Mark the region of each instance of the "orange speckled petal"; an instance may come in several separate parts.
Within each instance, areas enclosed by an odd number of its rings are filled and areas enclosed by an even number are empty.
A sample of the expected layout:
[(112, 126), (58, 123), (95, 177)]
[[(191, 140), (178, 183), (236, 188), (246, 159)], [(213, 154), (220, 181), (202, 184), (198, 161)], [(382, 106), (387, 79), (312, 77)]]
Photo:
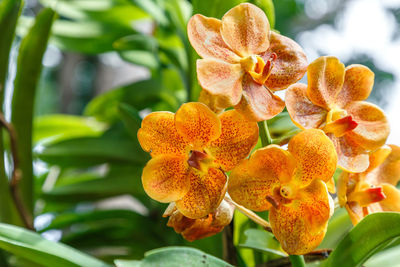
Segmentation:
[(381, 165), (388, 157), (392, 151), (392, 149), (390, 146), (386, 145), (385, 145), (370, 153), (369, 158), (369, 162), (370, 162), (367, 172), (371, 172), (374, 169)]
[(292, 120), (297, 126), (303, 129), (319, 128), (326, 120), (327, 111), (319, 106), (315, 105), (308, 99), (306, 94), (307, 90), (307, 86), (305, 84), (297, 83), (298, 84), (291, 85), (286, 92), (285, 97), (285, 101), (287, 109)]
[(327, 109), (331, 109), (335, 104), (336, 98), (342, 88), (344, 80), (345, 72), (345, 67), (337, 58), (333, 57), (320, 57), (310, 64), (307, 69), (308, 85), (307, 94), (310, 100), (315, 104), (322, 107)]
[(221, 136), (210, 144), (206, 149), (207, 152), (215, 157), (215, 163), (220, 165), (224, 171), (229, 171), (243, 159), (248, 156), (253, 147), (257, 144), (258, 138), (258, 126), (256, 122), (248, 120), (238, 112), (234, 110), (230, 110), (219, 115), (222, 132)]
[(150, 160), (145, 167), (142, 174), (142, 181), (145, 192), (152, 198), (160, 202), (167, 203), (181, 199), (188, 191), (190, 187), (190, 181), (188, 177), (188, 167), (184, 157), (169, 155), (160, 155)]
[(144, 150), (150, 152), (153, 157), (162, 154), (167, 154), (182, 155), (185, 153), (185, 149), (188, 143), (180, 136), (176, 130), (174, 120), (174, 114), (169, 112), (153, 112), (144, 118), (142, 122), (141, 127), (138, 132), (138, 139), (141, 145)]
[(242, 95), (242, 81), (244, 72), (239, 64), (232, 64), (216, 59), (202, 59), (197, 61), (197, 74), (198, 80), (202, 88), (214, 97), (219, 106), (225, 108), (238, 104)]
[(231, 50), (225, 43), (222, 38), (220, 31), (221, 25), (221, 21), (217, 19), (213, 18), (209, 18), (199, 14), (196, 14), (189, 20), (187, 28), (189, 41), (198, 54), (203, 58), (211, 58), (220, 59), (232, 63), (240, 61), (240, 57)]
[(186, 217), (194, 219), (202, 218), (215, 210), (221, 202), (226, 191), (226, 175), (221, 170), (214, 168), (209, 168), (207, 173), (198, 172), (197, 170), (191, 169), (189, 177), (191, 182), (190, 189), (183, 198), (175, 202), (178, 210)]
[(263, 57), (266, 62), (274, 52), (278, 57), (273, 61), (273, 67), (269, 76), (265, 84), (270, 90), (279, 90), (286, 89), (290, 85), (301, 79), (305, 74), (308, 65), (306, 56), (303, 50), (296, 42), (291, 39), (277, 33), (271, 31), (270, 36), (270, 46), (267, 51), (262, 57)]
[[(382, 183), (386, 183), (391, 184), (395, 186), (397, 185), (400, 179), (400, 147), (393, 145), (386, 146), (386, 145), (381, 148), (370, 155), (370, 159), (371, 163), (375, 165), (379, 163), (378, 167), (367, 173), (365, 180), (372, 184), (377, 185)], [(384, 153), (387, 153), (386, 159)]]
[(281, 244), (283, 249), (289, 254), (294, 255), (300, 255), (308, 253), (315, 249), (319, 245), (323, 239), (326, 231), (331, 209), (328, 192), (325, 183), (316, 179), (310, 185), (299, 192), (298, 198), (292, 201), (291, 203), (278, 206), (278, 208), (271, 208), (269, 215), (269, 220), (274, 234)]
[(352, 101), (359, 101), (367, 99), (369, 95), (372, 90), (374, 82), (374, 73), (367, 67), (362, 65), (354, 64), (346, 67), (343, 87), (339, 94), (338, 94), (336, 102), (340, 107), (344, 107), (348, 103)]
[(271, 145), (261, 149), (259, 149), (252, 154), (249, 160), (244, 160), (232, 170), (228, 185), (228, 192), (234, 201), (250, 209), (257, 211), (261, 211), (269, 209), (271, 205), (265, 197), (274, 195), (274, 189), (279, 187), (280, 183), (290, 181), (296, 165), (295, 161), (288, 151), (282, 149), (275, 145)]
[(362, 101), (356, 101), (348, 104), (345, 108), (349, 114), (358, 125), (355, 129), (346, 133), (349, 139), (356, 143), (367, 150), (373, 150), (378, 148), (385, 144), (385, 143), (390, 131), (389, 123), (384, 113), (380, 108), (373, 104)]
[(284, 101), (280, 98), (272, 93), (268, 88), (253, 81), (253, 80), (250, 76), (246, 74), (243, 81), (243, 89), (242, 98), (238, 105), (235, 106), (235, 109), (250, 120), (259, 121), (267, 120), (272, 118), (278, 114), (284, 109), (285, 105)]
[(345, 135), (341, 137), (336, 137), (332, 134), (328, 134), (335, 146), (338, 157), (338, 166), (342, 169), (346, 171), (351, 173), (355, 173), (364, 172), (368, 168), (369, 164), (369, 156), (367, 152), (356, 143)]
[(203, 147), (213, 140), (217, 139), (221, 134), (221, 124), (219, 119), (217, 115), (204, 104), (197, 102), (189, 102), (191, 103), (186, 103), (181, 106), (176, 113), (175, 118), (175, 126), (179, 134), (188, 142), (193, 145), (193, 148), (201, 151)]
[(221, 32), (223, 39), (228, 46), (239, 55), (243, 57), (249, 56), (255, 54), (259, 54), (266, 51), (269, 46), (269, 34), (270, 26), (267, 17), (261, 9), (254, 5), (247, 3), (243, 3), (228, 11), (222, 18), (222, 23)]
[(400, 190), (398, 189), (394, 186), (390, 184), (385, 183), (381, 185), (386, 198), (379, 202), (380, 206), (381, 206), (383, 211), (391, 211), (400, 212)]
[(289, 143), (288, 149), (296, 159), (297, 163), (299, 167), (296, 175), (294, 178), (297, 183), (302, 187), (306, 186), (311, 183), (312, 180), (316, 179), (320, 179), (325, 182), (329, 181), (332, 177), (336, 169), (337, 163), (337, 157), (334, 145), (330, 139), (326, 136), (322, 130), (314, 129), (308, 129), (294, 136)]

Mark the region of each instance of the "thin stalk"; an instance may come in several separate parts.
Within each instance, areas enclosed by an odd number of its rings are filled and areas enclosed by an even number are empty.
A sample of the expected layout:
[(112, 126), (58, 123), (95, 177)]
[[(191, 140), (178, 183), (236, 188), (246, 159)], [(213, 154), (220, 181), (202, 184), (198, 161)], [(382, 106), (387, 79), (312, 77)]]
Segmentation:
[(301, 255), (289, 255), (289, 258), (291, 262), (293, 267), (303, 267), (307, 266), (305, 264), (304, 257)]
[(259, 130), (259, 134), (261, 139), (262, 145), (263, 147), (267, 146), (271, 144), (273, 144), (273, 140), (269, 132), (267, 121), (260, 121), (259, 123), (258, 121)]
[(18, 186), (22, 176), (21, 174), (17, 143), (16, 134), (13, 126), (5, 120), (4, 116), (0, 112), (0, 124), (6, 129), (9, 134), (11, 147), (11, 151), (13, 162), (13, 167), (12, 174), (10, 182), (10, 188), (11, 194), (18, 212), (24, 224), (27, 229), (34, 230), (32, 223), (33, 220), (31, 215), (26, 208), (21, 198), (20, 192)]
[(271, 228), (271, 226), (269, 222), (265, 220), (260, 217), (255, 213), (248, 209), (240, 205), (235, 202), (227, 195), (225, 196), (225, 200), (235, 206), (239, 211), (250, 219), (257, 224), (261, 226), (266, 230), (270, 232), (272, 231)]

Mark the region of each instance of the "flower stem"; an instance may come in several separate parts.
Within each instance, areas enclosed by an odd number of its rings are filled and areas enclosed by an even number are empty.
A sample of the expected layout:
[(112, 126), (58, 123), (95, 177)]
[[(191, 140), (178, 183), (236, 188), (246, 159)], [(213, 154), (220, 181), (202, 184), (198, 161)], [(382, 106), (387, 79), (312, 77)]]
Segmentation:
[(258, 122), (259, 129), (259, 133), (261, 140), (262, 146), (264, 147), (269, 145), (273, 143), (273, 139), (272, 139), (268, 129), (268, 125), (266, 120), (264, 121), (262, 121)]
[(258, 216), (257, 214), (238, 204), (231, 199), (230, 196), (226, 195), (225, 198), (226, 201), (232, 204), (243, 214), (253, 221), (261, 226), (266, 230), (270, 232), (272, 231), (270, 223), (267, 221)]
[(307, 266), (305, 264), (304, 257), (301, 255), (289, 255), (289, 258), (291, 262), (293, 267), (303, 267)]

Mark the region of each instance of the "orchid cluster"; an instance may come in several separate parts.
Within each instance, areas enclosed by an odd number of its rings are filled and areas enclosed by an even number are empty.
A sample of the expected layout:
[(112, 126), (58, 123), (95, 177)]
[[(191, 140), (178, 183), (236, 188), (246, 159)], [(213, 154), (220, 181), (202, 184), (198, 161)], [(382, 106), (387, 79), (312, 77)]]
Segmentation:
[[(198, 102), (185, 103), (175, 113), (165, 112), (153, 112), (143, 119), (138, 138), (142, 148), (150, 153), (152, 157), (143, 170), (142, 179), (144, 190), (154, 200), (170, 204), (164, 215), (169, 217), (168, 225), (191, 241), (218, 233), (232, 220), (234, 207), (245, 212), (253, 220), (263, 220), (251, 211), (269, 211), (269, 222), (265, 222), (280, 243), (284, 251), (292, 255), (301, 255), (313, 251), (324, 239), (329, 219), (334, 211), (334, 202), (330, 193), (335, 193), (335, 183), (333, 176), (338, 166), (342, 171), (337, 183), (339, 205), (346, 207), (354, 225), (369, 213), (384, 211), (400, 211), (400, 191), (395, 187), (400, 178), (400, 147), (385, 144), (389, 131), (389, 125), (385, 115), (379, 107), (364, 101), (373, 89), (374, 73), (363, 65), (344, 66), (337, 58), (328, 56), (321, 57), (308, 65), (305, 53), (296, 42), (271, 30), (266, 14), (253, 4), (243, 3), (229, 10), (220, 20), (196, 14), (188, 22), (188, 39), (201, 58), (197, 62), (197, 78), (203, 90)], [(276, 144), (271, 144), (254, 150), (263, 129), (259, 129), (258, 123), (272, 118), (286, 108), (294, 124), (302, 130), (292, 137), (286, 149)], [(275, 95), (275, 91), (286, 89), (285, 101)], [(297, 83), (307, 73), (308, 85)]]

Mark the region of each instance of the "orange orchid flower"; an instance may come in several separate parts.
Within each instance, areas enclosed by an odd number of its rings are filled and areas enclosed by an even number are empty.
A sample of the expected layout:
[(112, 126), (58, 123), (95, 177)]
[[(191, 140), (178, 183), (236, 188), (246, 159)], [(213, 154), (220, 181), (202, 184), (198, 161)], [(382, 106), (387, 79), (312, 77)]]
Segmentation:
[(308, 85), (298, 83), (290, 86), (286, 92), (285, 100), (287, 109), (292, 120), (297, 126), (303, 129), (318, 128), (323, 130), (331, 139), (335, 145), (339, 160), (338, 165), (343, 169), (349, 172), (363, 172), (369, 167), (368, 153), (384, 145), (389, 133), (389, 126), (386, 116), (380, 108), (372, 104), (363, 101), (368, 97), (373, 87), (374, 79), (374, 73), (368, 68), (362, 65), (351, 65), (345, 68), (336, 57), (320, 57), (310, 64), (307, 69)]
[(345, 206), (354, 225), (355, 225), (368, 214), (376, 212), (389, 211), (395, 211), (400, 212), (400, 190), (395, 187), (400, 180), (400, 147), (393, 145), (386, 145), (370, 154), (370, 164), (367, 170), (362, 173), (351, 173), (343, 172), (339, 178), (338, 189), (338, 198), (341, 206)]
[(283, 248), (287, 253), (300, 255), (311, 251), (318, 246), (324, 237), (327, 228), (327, 224), (333, 210), (333, 202), (328, 192), (326, 182), (330, 181), (335, 171), (337, 163), (337, 157), (333, 143), (320, 129), (310, 129), (302, 132), (293, 137), (289, 143), (287, 151), (276, 145), (270, 145), (255, 151), (248, 160), (244, 160), (232, 170), (228, 184), (228, 192), (233, 200), (247, 208), (257, 211), (270, 210), (269, 219), (273, 233), (280, 242)]
[(209, 214), (203, 218), (193, 219), (185, 217), (182, 213), (175, 209), (169, 212), (164, 214), (164, 217), (170, 216), (167, 225), (168, 226), (174, 228), (175, 232), (182, 235), (185, 239), (191, 242), (200, 239), (208, 237), (216, 234), (220, 232), (232, 221), (234, 210), (234, 206), (223, 200), (216, 210)]
[(256, 144), (258, 140), (258, 127), (256, 122), (248, 121), (240, 114), (234, 110), (227, 111), (219, 115), (214, 114), (205, 104), (195, 102), (183, 104), (175, 114), (168, 112), (154, 112), (145, 117), (138, 132), (138, 139), (143, 149), (151, 153), (152, 158), (143, 169), (142, 181), (145, 192), (152, 198), (163, 203), (175, 202), (177, 208), (184, 216), (194, 219), (201, 218), (209, 214), (218, 207), (226, 191), (226, 176), (224, 172), (232, 169), (239, 161), (248, 156), (251, 150)]
[(285, 89), (291, 84), (302, 78), (306, 70), (307, 64), (306, 57), (301, 47), (294, 41), (270, 30), (269, 22), (264, 12), (253, 4), (243, 3), (228, 11), (221, 20), (211, 18), (198, 14), (194, 15), (188, 22), (188, 34), (189, 40), (196, 52), (204, 59), (197, 60), (197, 75), (200, 85), (204, 89), (200, 99), (214, 110), (219, 111), (231, 106), (250, 119), (258, 121), (270, 119), (282, 111), (285, 105), (279, 97), (273, 94), (273, 91)]

